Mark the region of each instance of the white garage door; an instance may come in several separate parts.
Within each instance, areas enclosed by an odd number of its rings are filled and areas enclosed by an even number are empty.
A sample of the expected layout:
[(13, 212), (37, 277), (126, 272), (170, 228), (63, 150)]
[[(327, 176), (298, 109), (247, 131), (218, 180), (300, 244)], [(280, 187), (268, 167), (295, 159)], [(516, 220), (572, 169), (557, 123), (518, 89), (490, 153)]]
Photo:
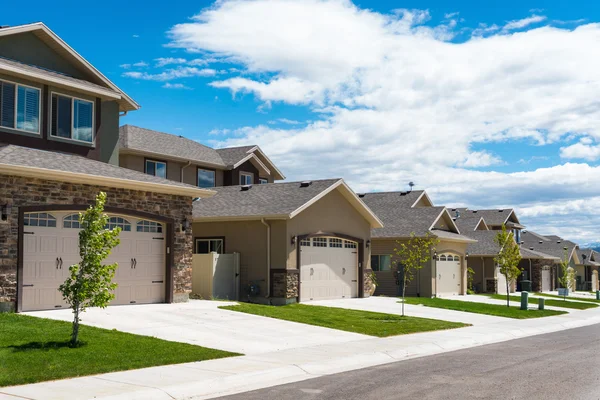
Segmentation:
[[(69, 275), (69, 266), (79, 262), (78, 245), (79, 224), (77, 212), (45, 212), (24, 214), (23, 255), (23, 311), (52, 309), (68, 307), (57, 288)], [(166, 261), (165, 226), (155, 222), (127, 216), (110, 216), (109, 228), (121, 227), (120, 243), (105, 262), (109, 263), (118, 262), (118, 267), (114, 280), (118, 285), (112, 305), (119, 304), (152, 303), (165, 301), (165, 272)]]
[(461, 262), (459, 256), (451, 254), (443, 254), (439, 255), (436, 263), (437, 271), (437, 296), (444, 296), (457, 295), (461, 293), (462, 280), (461, 277)]
[(338, 238), (318, 237), (301, 241), (301, 267), (300, 274), (301, 286), (300, 301), (349, 298), (358, 296), (358, 247), (356, 242), (346, 240)]

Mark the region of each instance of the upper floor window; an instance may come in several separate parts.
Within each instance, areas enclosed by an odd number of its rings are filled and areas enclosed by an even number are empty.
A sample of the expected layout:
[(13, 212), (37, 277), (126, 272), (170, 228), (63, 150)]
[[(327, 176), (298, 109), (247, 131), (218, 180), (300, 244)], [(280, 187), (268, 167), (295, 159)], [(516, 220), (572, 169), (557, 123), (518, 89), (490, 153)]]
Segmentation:
[(263, 178), (259, 178), (259, 184), (267, 184), (269, 183), (267, 179)]
[(240, 176), (240, 185), (251, 185), (253, 182), (253, 174), (249, 173), (241, 173)]
[(94, 103), (90, 101), (52, 93), (51, 118), (51, 135), (55, 137), (69, 139), (93, 144), (94, 136), (93, 130), (94, 126)]
[(165, 162), (163, 162), (152, 160), (146, 160), (145, 165), (145, 173), (149, 175), (152, 175), (158, 177), (165, 178), (166, 180), (166, 174), (167, 166)]
[(198, 168), (197, 173), (197, 186), (201, 188), (208, 188), (215, 187), (215, 171), (207, 170)]
[(36, 88), (4, 81), (0, 81), (0, 126), (27, 132), (40, 134), (40, 108), (41, 104), (40, 97), (41, 91)]

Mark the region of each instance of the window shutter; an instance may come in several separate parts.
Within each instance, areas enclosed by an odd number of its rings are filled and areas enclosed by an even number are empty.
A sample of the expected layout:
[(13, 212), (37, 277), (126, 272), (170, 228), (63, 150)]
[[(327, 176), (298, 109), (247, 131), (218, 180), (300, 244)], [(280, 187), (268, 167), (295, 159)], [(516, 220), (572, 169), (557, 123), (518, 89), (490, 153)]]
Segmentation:
[(4, 127), (15, 128), (15, 121), (14, 117), (15, 109), (15, 86), (16, 85), (4, 82), (0, 82), (1, 93), (0, 102), (0, 125)]

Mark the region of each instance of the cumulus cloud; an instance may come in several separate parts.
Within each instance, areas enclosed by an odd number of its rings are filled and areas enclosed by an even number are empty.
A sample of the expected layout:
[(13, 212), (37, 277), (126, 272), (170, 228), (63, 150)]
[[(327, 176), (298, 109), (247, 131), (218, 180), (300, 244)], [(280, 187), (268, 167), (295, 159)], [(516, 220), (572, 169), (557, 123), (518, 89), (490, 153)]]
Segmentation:
[(600, 145), (595, 143), (590, 137), (585, 137), (580, 139), (578, 143), (569, 146), (561, 147), (560, 152), (560, 157), (568, 159), (582, 159), (590, 161), (595, 161), (600, 159)]
[[(535, 15), (500, 26), (480, 25), (470, 39), (458, 43), (448, 42), (462, 29), (453, 15), (441, 25), (432, 25), (429, 11), (400, 9), (385, 14), (361, 8), (346, 0), (221, 0), (194, 17), (191, 21), (176, 25), (169, 31), (170, 46), (236, 63), (244, 77), (213, 80), (211, 86), (228, 90), (234, 95), (248, 93), (264, 103), (263, 112), (277, 102), (306, 107), (314, 112), (314, 122), (301, 126), (273, 125), (246, 126), (219, 137), (218, 145), (260, 144), (292, 180), (342, 176), (358, 191), (403, 189), (409, 180), (429, 189), (437, 202), (485, 207), (498, 206), (532, 206), (546, 198), (550, 204), (600, 195), (600, 190), (588, 185), (600, 172), (598, 167), (581, 163), (567, 163), (547, 168), (509, 173), (489, 171), (505, 162), (494, 152), (477, 150), (477, 144), (509, 143), (515, 146), (543, 146), (562, 141), (566, 136), (600, 138), (600, 109), (597, 95), (600, 84), (600, 57), (593, 51), (600, 41), (600, 24), (589, 24), (567, 29), (541, 25), (546, 17)], [(531, 215), (534, 226), (546, 227), (544, 220)]]
[(164, 58), (160, 57), (162, 58), (156, 58), (154, 61), (156, 62), (155, 66), (158, 67), (162, 67), (167, 65), (178, 64), (183, 64), (187, 62), (187, 60), (183, 58), (174, 58), (172, 57)]

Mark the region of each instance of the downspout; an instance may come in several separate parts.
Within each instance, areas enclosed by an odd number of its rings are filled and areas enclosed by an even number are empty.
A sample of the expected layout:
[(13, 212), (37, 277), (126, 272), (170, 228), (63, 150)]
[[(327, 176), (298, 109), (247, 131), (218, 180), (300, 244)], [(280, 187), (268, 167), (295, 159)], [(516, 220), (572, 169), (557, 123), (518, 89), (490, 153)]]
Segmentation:
[(530, 257), (529, 262), (529, 274), (528, 279), (531, 283), (532, 281), (531, 288), (533, 291), (532, 271), (532, 262)]
[(261, 223), (266, 226), (267, 230), (266, 229), (267, 251), (267, 263), (266, 286), (266, 297), (269, 298), (270, 296), (270, 282), (271, 260), (270, 248), (271, 236), (271, 226), (266, 222), (264, 218), (261, 218)]
[(438, 285), (438, 281), (437, 264), (437, 256), (434, 256), (433, 259), (434, 264), (435, 282), (435, 297), (437, 298)]
[(190, 166), (191, 165), (191, 161), (188, 161), (187, 165), (183, 166), (180, 171), (180, 182), (183, 183), (184, 171), (184, 169)]
[(485, 293), (487, 289), (485, 273), (485, 260), (483, 256), (481, 257), (482, 265), (482, 282), (481, 293)]
[(118, 117), (123, 117), (127, 115), (128, 113), (128, 111), (124, 111), (118, 115), (120, 116)]

